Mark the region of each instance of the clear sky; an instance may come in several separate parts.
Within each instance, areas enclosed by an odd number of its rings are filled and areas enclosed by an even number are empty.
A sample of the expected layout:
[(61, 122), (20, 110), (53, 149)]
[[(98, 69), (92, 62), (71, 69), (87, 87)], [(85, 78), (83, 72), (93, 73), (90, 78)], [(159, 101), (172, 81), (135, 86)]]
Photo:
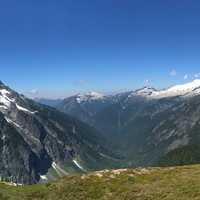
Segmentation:
[(190, 81), (194, 76), (198, 77), (200, 72), (200, 0), (4, 0), (0, 2), (0, 68), (1, 80), (18, 91), (23, 92), (31, 92), (39, 95), (56, 97), (60, 95), (67, 95), (75, 92), (92, 90), (109, 92), (113, 90), (133, 89), (144, 86), (147, 79), (150, 85), (160, 88), (165, 87), (175, 84)]

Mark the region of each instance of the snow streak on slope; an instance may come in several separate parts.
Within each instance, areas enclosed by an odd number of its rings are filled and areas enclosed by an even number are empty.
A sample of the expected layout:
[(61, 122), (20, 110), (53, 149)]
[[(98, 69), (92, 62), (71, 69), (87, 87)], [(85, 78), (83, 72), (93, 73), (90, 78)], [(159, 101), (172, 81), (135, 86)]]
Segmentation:
[(17, 109), (31, 114), (34, 114), (38, 111), (33, 111), (33, 112), (17, 104), (16, 103), (16, 107), (19, 108)]
[(73, 162), (80, 170), (85, 171), (85, 169), (75, 160), (73, 160)]
[(40, 178), (45, 181), (49, 180), (48, 179), (46, 175), (40, 175)]
[(59, 166), (54, 162), (52, 164), (52, 168), (56, 171), (59, 176), (66, 175), (66, 176), (69, 175), (68, 173)]
[(5, 119), (8, 123), (12, 124), (18, 128), (22, 129), (22, 127), (18, 124), (13, 121), (7, 117), (5, 117)]

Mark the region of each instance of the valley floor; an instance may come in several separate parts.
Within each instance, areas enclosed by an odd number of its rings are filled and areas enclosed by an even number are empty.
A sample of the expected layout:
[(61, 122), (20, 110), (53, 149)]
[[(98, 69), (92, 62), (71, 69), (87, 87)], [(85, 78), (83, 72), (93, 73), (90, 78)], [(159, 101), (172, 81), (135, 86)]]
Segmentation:
[(0, 184), (0, 200), (200, 200), (200, 165), (193, 165), (189, 166), (164, 168), (131, 169), (106, 171), (95, 172), (85, 175), (70, 176), (51, 183), (34, 185), (32, 186), (17, 186), (17, 187)]

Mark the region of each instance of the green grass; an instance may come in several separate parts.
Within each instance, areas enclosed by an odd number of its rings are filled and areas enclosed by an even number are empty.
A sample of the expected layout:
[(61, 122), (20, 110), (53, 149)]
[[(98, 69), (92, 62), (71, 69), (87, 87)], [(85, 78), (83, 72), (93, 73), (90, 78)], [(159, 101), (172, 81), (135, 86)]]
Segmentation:
[(130, 169), (123, 171), (116, 171), (98, 172), (85, 175), (81, 175), (65, 177), (57, 181), (46, 184), (41, 184), (30, 186), (20, 186), (16, 187), (8, 186), (4, 184), (0, 184), (0, 200), (200, 200), (200, 165), (192, 165), (188, 166), (165, 168)]

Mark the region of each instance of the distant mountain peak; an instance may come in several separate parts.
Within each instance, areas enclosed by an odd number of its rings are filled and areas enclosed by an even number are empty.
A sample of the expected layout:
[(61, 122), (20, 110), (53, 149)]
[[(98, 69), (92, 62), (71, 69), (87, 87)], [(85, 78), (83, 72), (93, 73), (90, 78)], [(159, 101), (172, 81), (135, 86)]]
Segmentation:
[(129, 98), (137, 96), (145, 97), (150, 96), (155, 92), (158, 91), (154, 88), (149, 86), (145, 86), (145, 87), (138, 89), (130, 93), (128, 97)]
[(175, 96), (194, 95), (200, 94), (200, 79), (196, 79), (191, 82), (185, 84), (179, 85), (174, 86), (164, 90), (157, 91), (153, 93), (152, 93), (151, 97), (154, 98), (158, 98), (171, 97)]
[(182, 91), (191, 91), (198, 87), (200, 87), (200, 79), (196, 79), (191, 82), (185, 84), (179, 85), (174, 86), (168, 89), (170, 91), (175, 91), (173, 90), (179, 91), (177, 90)]
[(76, 97), (77, 102), (79, 103), (87, 101), (96, 100), (103, 99), (104, 97), (104, 95), (100, 93), (92, 91), (90, 92), (88, 92), (84, 94), (78, 94)]
[(135, 91), (136, 94), (145, 95), (151, 95), (153, 92), (158, 91), (154, 88), (149, 86), (146, 86), (142, 88)]
[(200, 94), (200, 79), (196, 79), (192, 81), (185, 84), (177, 85), (171, 87), (166, 89), (160, 90), (156, 90), (155, 88), (148, 86), (138, 89), (130, 93), (128, 97), (129, 98), (133, 97), (138, 96), (144, 97), (149, 99), (162, 98), (180, 96), (192, 96)]
[(93, 91), (89, 91), (91, 92), (86, 93), (86, 95), (93, 97), (103, 97), (103, 94)]

